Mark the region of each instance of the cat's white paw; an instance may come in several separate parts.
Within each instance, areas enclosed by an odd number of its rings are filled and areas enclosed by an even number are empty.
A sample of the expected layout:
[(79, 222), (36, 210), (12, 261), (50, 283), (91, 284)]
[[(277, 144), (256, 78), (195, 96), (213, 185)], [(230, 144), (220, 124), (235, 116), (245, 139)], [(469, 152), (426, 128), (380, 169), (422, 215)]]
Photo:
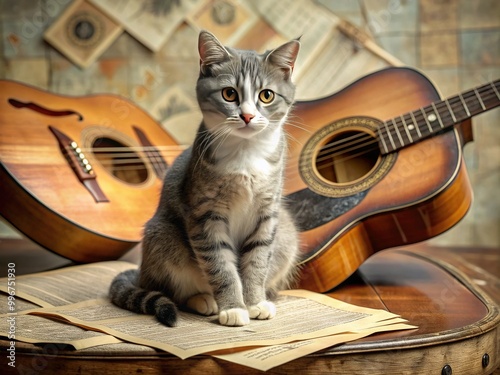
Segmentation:
[(202, 294), (194, 295), (187, 300), (187, 307), (195, 311), (200, 314), (208, 316), (213, 315), (218, 313), (218, 307), (216, 302), (212, 295), (204, 293)]
[(256, 305), (250, 306), (248, 309), (250, 318), (255, 319), (263, 320), (266, 319), (272, 319), (276, 314), (276, 309), (275, 304), (269, 301), (261, 301)]
[(233, 309), (223, 310), (219, 314), (219, 320), (220, 324), (227, 326), (243, 326), (249, 324), (250, 320), (248, 311), (246, 309), (238, 308), (231, 308)]

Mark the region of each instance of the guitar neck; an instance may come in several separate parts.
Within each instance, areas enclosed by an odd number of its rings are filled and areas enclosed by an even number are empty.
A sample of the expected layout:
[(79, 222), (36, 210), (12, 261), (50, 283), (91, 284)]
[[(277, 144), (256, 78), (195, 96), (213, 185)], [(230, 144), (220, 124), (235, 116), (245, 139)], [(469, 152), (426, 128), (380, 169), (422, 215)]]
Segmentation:
[(382, 154), (387, 154), (412, 144), (462, 122), (474, 116), (494, 108), (500, 105), (500, 79), (484, 85), (464, 92), (455, 96), (440, 101), (434, 102), (427, 106), (386, 121), (378, 128), (378, 142)]

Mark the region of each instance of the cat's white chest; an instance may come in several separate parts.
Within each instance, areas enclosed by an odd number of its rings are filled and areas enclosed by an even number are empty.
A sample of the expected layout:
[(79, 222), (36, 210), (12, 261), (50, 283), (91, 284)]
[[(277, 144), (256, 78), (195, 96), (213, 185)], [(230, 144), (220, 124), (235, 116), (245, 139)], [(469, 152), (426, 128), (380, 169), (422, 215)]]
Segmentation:
[(248, 140), (227, 140), (221, 148), (220, 154), (224, 156), (219, 159), (219, 168), (222, 173), (239, 173), (250, 177), (255, 176), (259, 179), (260, 177), (265, 178), (269, 176), (273, 171), (274, 167), (268, 160), (269, 156), (273, 154), (276, 150), (277, 145), (279, 141), (279, 132), (273, 132), (268, 139)]
[(260, 209), (262, 206), (262, 201), (265, 196), (271, 198), (274, 192), (269, 186), (269, 178), (261, 173), (256, 174), (246, 173), (236, 173), (231, 176), (231, 188), (232, 192), (230, 202), (228, 208), (229, 233), (233, 242), (236, 246), (240, 246), (245, 239), (253, 232), (261, 214)]
[(229, 207), (228, 217), (229, 225), (229, 232), (233, 242), (235, 245), (239, 246), (253, 229), (258, 216), (257, 210), (258, 202), (256, 201), (255, 190), (256, 187), (254, 179), (250, 176), (239, 174), (234, 176), (234, 183), (235, 193)]
[(235, 157), (230, 160), (227, 160), (223, 167), (227, 173), (236, 174), (246, 175), (249, 179), (258, 180), (262, 178), (266, 178), (270, 175), (272, 168), (269, 162), (265, 159), (259, 156), (253, 155), (250, 153), (242, 154), (236, 154)]

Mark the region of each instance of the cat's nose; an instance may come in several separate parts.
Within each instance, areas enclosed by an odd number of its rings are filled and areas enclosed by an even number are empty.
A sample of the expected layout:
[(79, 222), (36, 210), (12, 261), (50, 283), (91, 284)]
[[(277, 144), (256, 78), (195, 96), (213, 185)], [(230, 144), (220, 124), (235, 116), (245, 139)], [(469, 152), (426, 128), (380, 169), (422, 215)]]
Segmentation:
[(254, 114), (242, 113), (240, 116), (247, 125), (251, 120), (252, 119), (256, 116), (252, 115)]

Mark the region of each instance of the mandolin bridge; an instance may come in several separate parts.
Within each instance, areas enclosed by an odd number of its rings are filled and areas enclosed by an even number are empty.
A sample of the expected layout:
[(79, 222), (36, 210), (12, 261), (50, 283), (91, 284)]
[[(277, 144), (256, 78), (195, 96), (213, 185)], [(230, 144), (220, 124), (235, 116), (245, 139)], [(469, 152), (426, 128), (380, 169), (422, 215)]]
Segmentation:
[(87, 189), (94, 198), (96, 202), (109, 202), (109, 200), (101, 189), (97, 182), (95, 173), (91, 165), (82, 152), (77, 143), (65, 134), (53, 126), (49, 126), (49, 129), (54, 135), (57, 140), (62, 153), (79, 180)]

